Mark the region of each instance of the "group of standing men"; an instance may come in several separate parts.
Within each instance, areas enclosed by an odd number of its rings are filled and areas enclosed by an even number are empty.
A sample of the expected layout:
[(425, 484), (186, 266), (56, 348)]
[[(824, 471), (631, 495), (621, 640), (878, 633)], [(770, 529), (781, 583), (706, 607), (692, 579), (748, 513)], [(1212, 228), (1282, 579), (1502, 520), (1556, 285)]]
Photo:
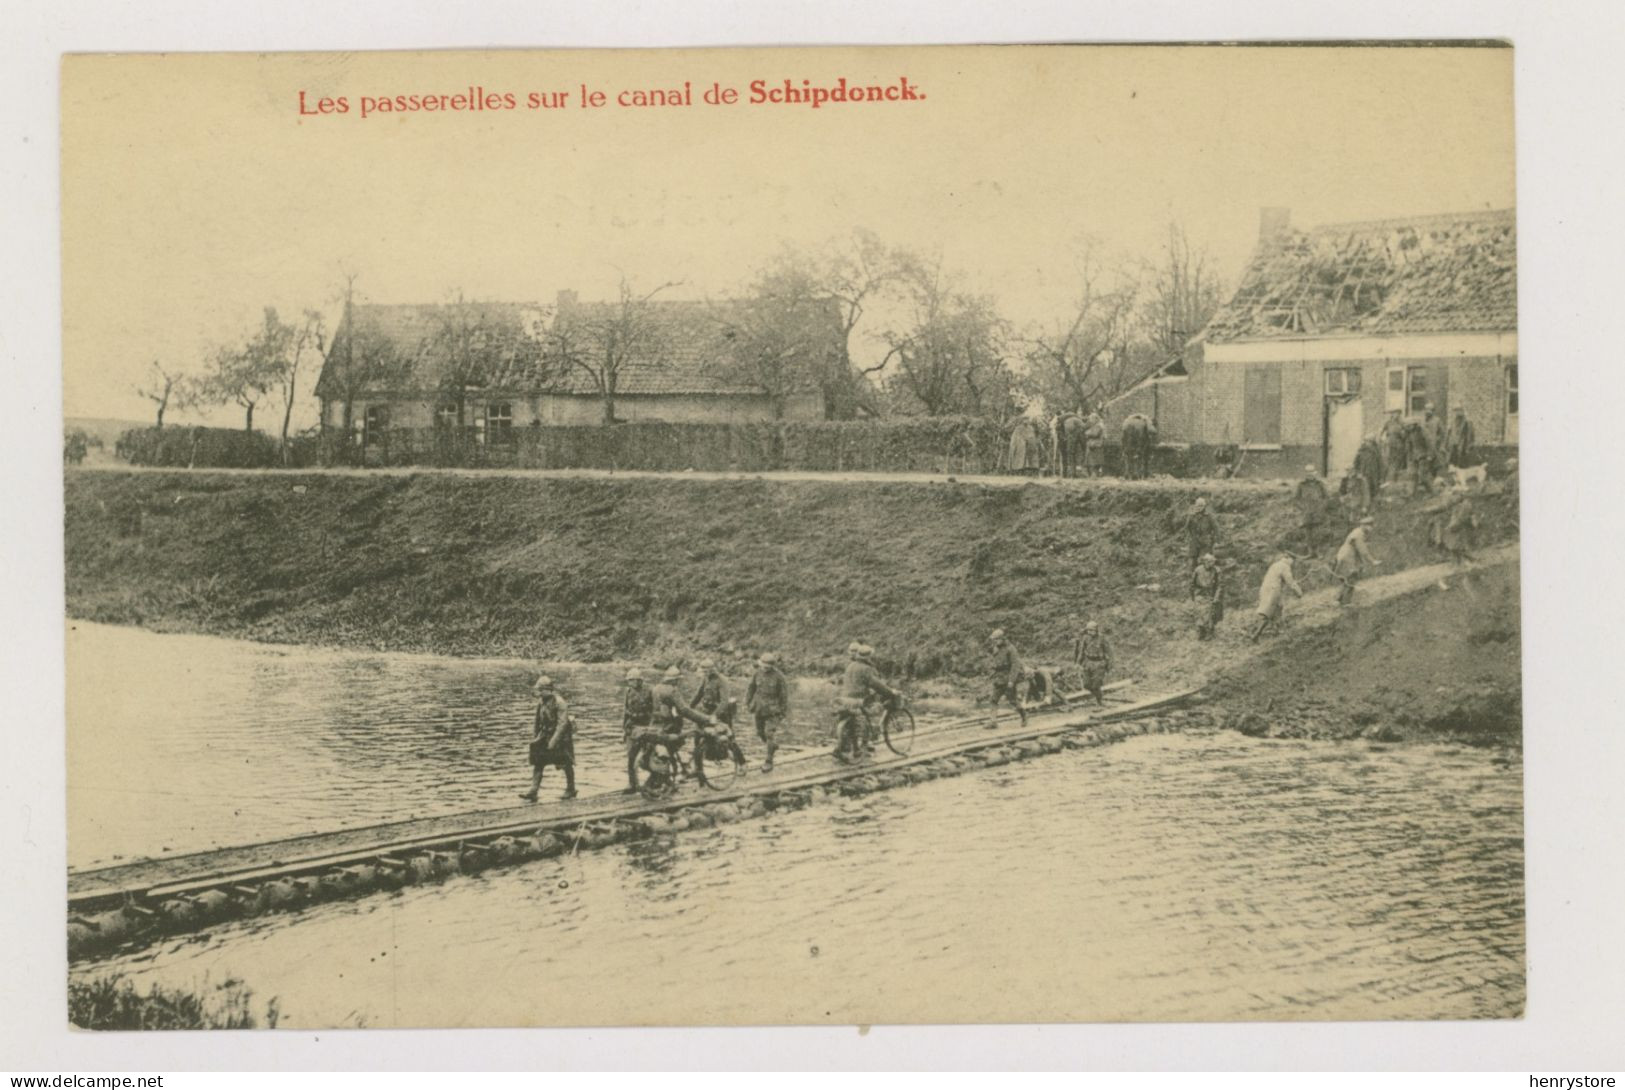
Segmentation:
[(1386, 481), (1408, 480), (1417, 490), (1430, 491), (1434, 481), (1451, 467), (1465, 468), (1474, 464), (1475, 446), (1474, 429), (1462, 406), (1455, 407), (1448, 426), (1439, 417), (1430, 401), (1425, 407), (1420, 419), (1406, 421), (1399, 410), (1391, 410), (1378, 436), (1382, 461), (1386, 467)]
[[(1062, 412), (1047, 422), (1040, 417), (1024, 414), (1011, 423), (1005, 462), (1009, 472), (1033, 476), (1050, 467), (1060, 477), (1098, 477), (1106, 474), (1108, 429), (1105, 417), (1105, 407), (1102, 403), (1086, 413), (1072, 410)], [(1149, 477), (1151, 453), (1156, 441), (1156, 429), (1149, 417), (1136, 412), (1122, 420), (1120, 441), (1124, 476), (1131, 479)]]

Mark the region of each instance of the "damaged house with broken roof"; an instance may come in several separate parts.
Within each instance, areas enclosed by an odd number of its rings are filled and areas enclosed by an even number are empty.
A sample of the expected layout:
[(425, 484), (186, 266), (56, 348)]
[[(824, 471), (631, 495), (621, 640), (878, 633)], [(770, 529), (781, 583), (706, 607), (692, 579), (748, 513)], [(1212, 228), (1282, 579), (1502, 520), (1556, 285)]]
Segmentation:
[(1164, 458), (1198, 474), (1209, 469), (1218, 450), (1236, 452), (1249, 476), (1297, 476), (1306, 465), (1339, 477), (1351, 466), (1362, 439), (1376, 434), (1390, 411), (1417, 418), (1430, 404), (1442, 420), (1463, 408), (1487, 457), (1501, 459), (1517, 448), (1519, 415), (1516, 301), (1516, 224), (1513, 210), (1437, 215), (1294, 228), (1285, 209), (1264, 209), (1258, 244), (1236, 291), (1180, 353), (1107, 405), (1112, 424), (1137, 411), (1155, 420)]
[(840, 369), (845, 338), (836, 312), (820, 307), (765, 317), (751, 303), (624, 298), (616, 302), (580, 302), (572, 291), (561, 291), (555, 304), (456, 301), (437, 304), (348, 304), (339, 323), (315, 390), (321, 406), (321, 428), (365, 452), (440, 438), (492, 448), (512, 443), (522, 428), (630, 422), (713, 423), (824, 419), (828, 409), (820, 378)]

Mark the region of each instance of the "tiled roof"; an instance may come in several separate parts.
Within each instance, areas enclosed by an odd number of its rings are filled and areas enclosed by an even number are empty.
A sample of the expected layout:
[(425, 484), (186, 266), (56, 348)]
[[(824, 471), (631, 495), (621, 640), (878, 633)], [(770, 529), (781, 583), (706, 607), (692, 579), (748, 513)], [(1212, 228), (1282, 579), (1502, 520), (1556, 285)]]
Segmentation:
[[(465, 379), (470, 388), (518, 394), (597, 395), (593, 376), (562, 357), (559, 337), (548, 335), (571, 326), (587, 331), (615, 320), (620, 304), (572, 302), (555, 317), (553, 308), (531, 303), (359, 304), (352, 306), (349, 321), (340, 329), (317, 389), (318, 396), (335, 396), (341, 386), (336, 361), (345, 359), (343, 337), (353, 337), (355, 346), (371, 337), (374, 351), (383, 346), (386, 359), (358, 382), (358, 388), (427, 394), (440, 386), (448, 372), (456, 329), (470, 330), (473, 362)], [(744, 303), (651, 300), (640, 305), (648, 322), (639, 343), (617, 372), (617, 395), (760, 395), (762, 390), (728, 369), (730, 339), (738, 328)], [(832, 317), (830, 348), (838, 345), (839, 330)], [(584, 337), (583, 352), (592, 343)]]
[(1260, 243), (1233, 298), (1214, 315), (1199, 338), (1211, 342), (1286, 337), (1367, 335), (1410, 333), (1511, 331), (1516, 329), (1516, 224), (1512, 209), (1327, 225), (1305, 230), (1289, 229)]

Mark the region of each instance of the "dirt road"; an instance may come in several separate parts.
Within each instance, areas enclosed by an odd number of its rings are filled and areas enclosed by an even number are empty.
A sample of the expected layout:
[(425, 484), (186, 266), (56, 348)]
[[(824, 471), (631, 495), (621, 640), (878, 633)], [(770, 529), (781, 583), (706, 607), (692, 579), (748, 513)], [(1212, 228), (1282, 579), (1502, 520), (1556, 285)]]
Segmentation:
[(193, 470), (105, 462), (66, 468), (68, 473), (101, 473), (226, 475), (259, 478), (279, 476), (300, 477), (439, 477), (497, 479), (624, 480), (648, 479), (682, 481), (758, 480), (767, 482), (954, 484), (1007, 488), (1033, 486), (1084, 491), (1095, 489), (1153, 493), (1225, 492), (1244, 493), (1286, 493), (1296, 482), (1278, 479), (1154, 478), (1139, 481), (1117, 478), (1067, 479), (1013, 475), (976, 475), (917, 472), (821, 471), (737, 472), (690, 471), (670, 472), (630, 470), (425, 467), (421, 466), (353, 468), (343, 467), (292, 469), (273, 468), (253, 469), (208, 468)]

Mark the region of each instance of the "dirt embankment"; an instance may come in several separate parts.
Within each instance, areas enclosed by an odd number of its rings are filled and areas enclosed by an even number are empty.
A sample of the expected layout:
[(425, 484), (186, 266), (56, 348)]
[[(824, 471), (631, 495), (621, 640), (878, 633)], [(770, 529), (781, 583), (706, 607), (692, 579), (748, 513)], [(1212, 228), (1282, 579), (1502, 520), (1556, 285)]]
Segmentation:
[(1276, 737), (1363, 738), (1385, 741), (1444, 739), (1472, 744), (1517, 744), (1522, 740), (1520, 575), (1515, 564), (1450, 576), (1425, 590), (1343, 613), (1333, 624), (1305, 630), (1270, 645), (1242, 666), (1221, 676), (1208, 689), (1221, 723), (1246, 733)]
[[(836, 668), (853, 637), (875, 644), (885, 669), (919, 678), (966, 679), (984, 671), (987, 631), (1003, 626), (1032, 663), (1061, 663), (1085, 619), (1100, 620), (1115, 643), (1118, 674), (1176, 680), (1184, 647), (1195, 652), (1182, 527), (1192, 497), (1205, 492), (1220, 525), (1233, 616), (1226, 626), (1240, 627), (1272, 551), (1291, 541), (1298, 521), (1287, 490), (1170, 483), (1165, 486), (980, 487), (973, 484), (493, 477), (71, 472), (66, 477), (67, 612), (84, 619), (267, 640), (469, 655), (686, 663), (709, 654), (742, 667), (760, 649), (778, 649), (796, 673), (815, 674)], [(1425, 513), (1407, 500), (1384, 505), (1374, 543), (1387, 571), (1435, 559), (1424, 539)], [(1479, 501), (1485, 542), (1513, 534), (1516, 509), (1496, 497)], [(1307, 587), (1331, 582), (1323, 564), (1307, 567)]]

